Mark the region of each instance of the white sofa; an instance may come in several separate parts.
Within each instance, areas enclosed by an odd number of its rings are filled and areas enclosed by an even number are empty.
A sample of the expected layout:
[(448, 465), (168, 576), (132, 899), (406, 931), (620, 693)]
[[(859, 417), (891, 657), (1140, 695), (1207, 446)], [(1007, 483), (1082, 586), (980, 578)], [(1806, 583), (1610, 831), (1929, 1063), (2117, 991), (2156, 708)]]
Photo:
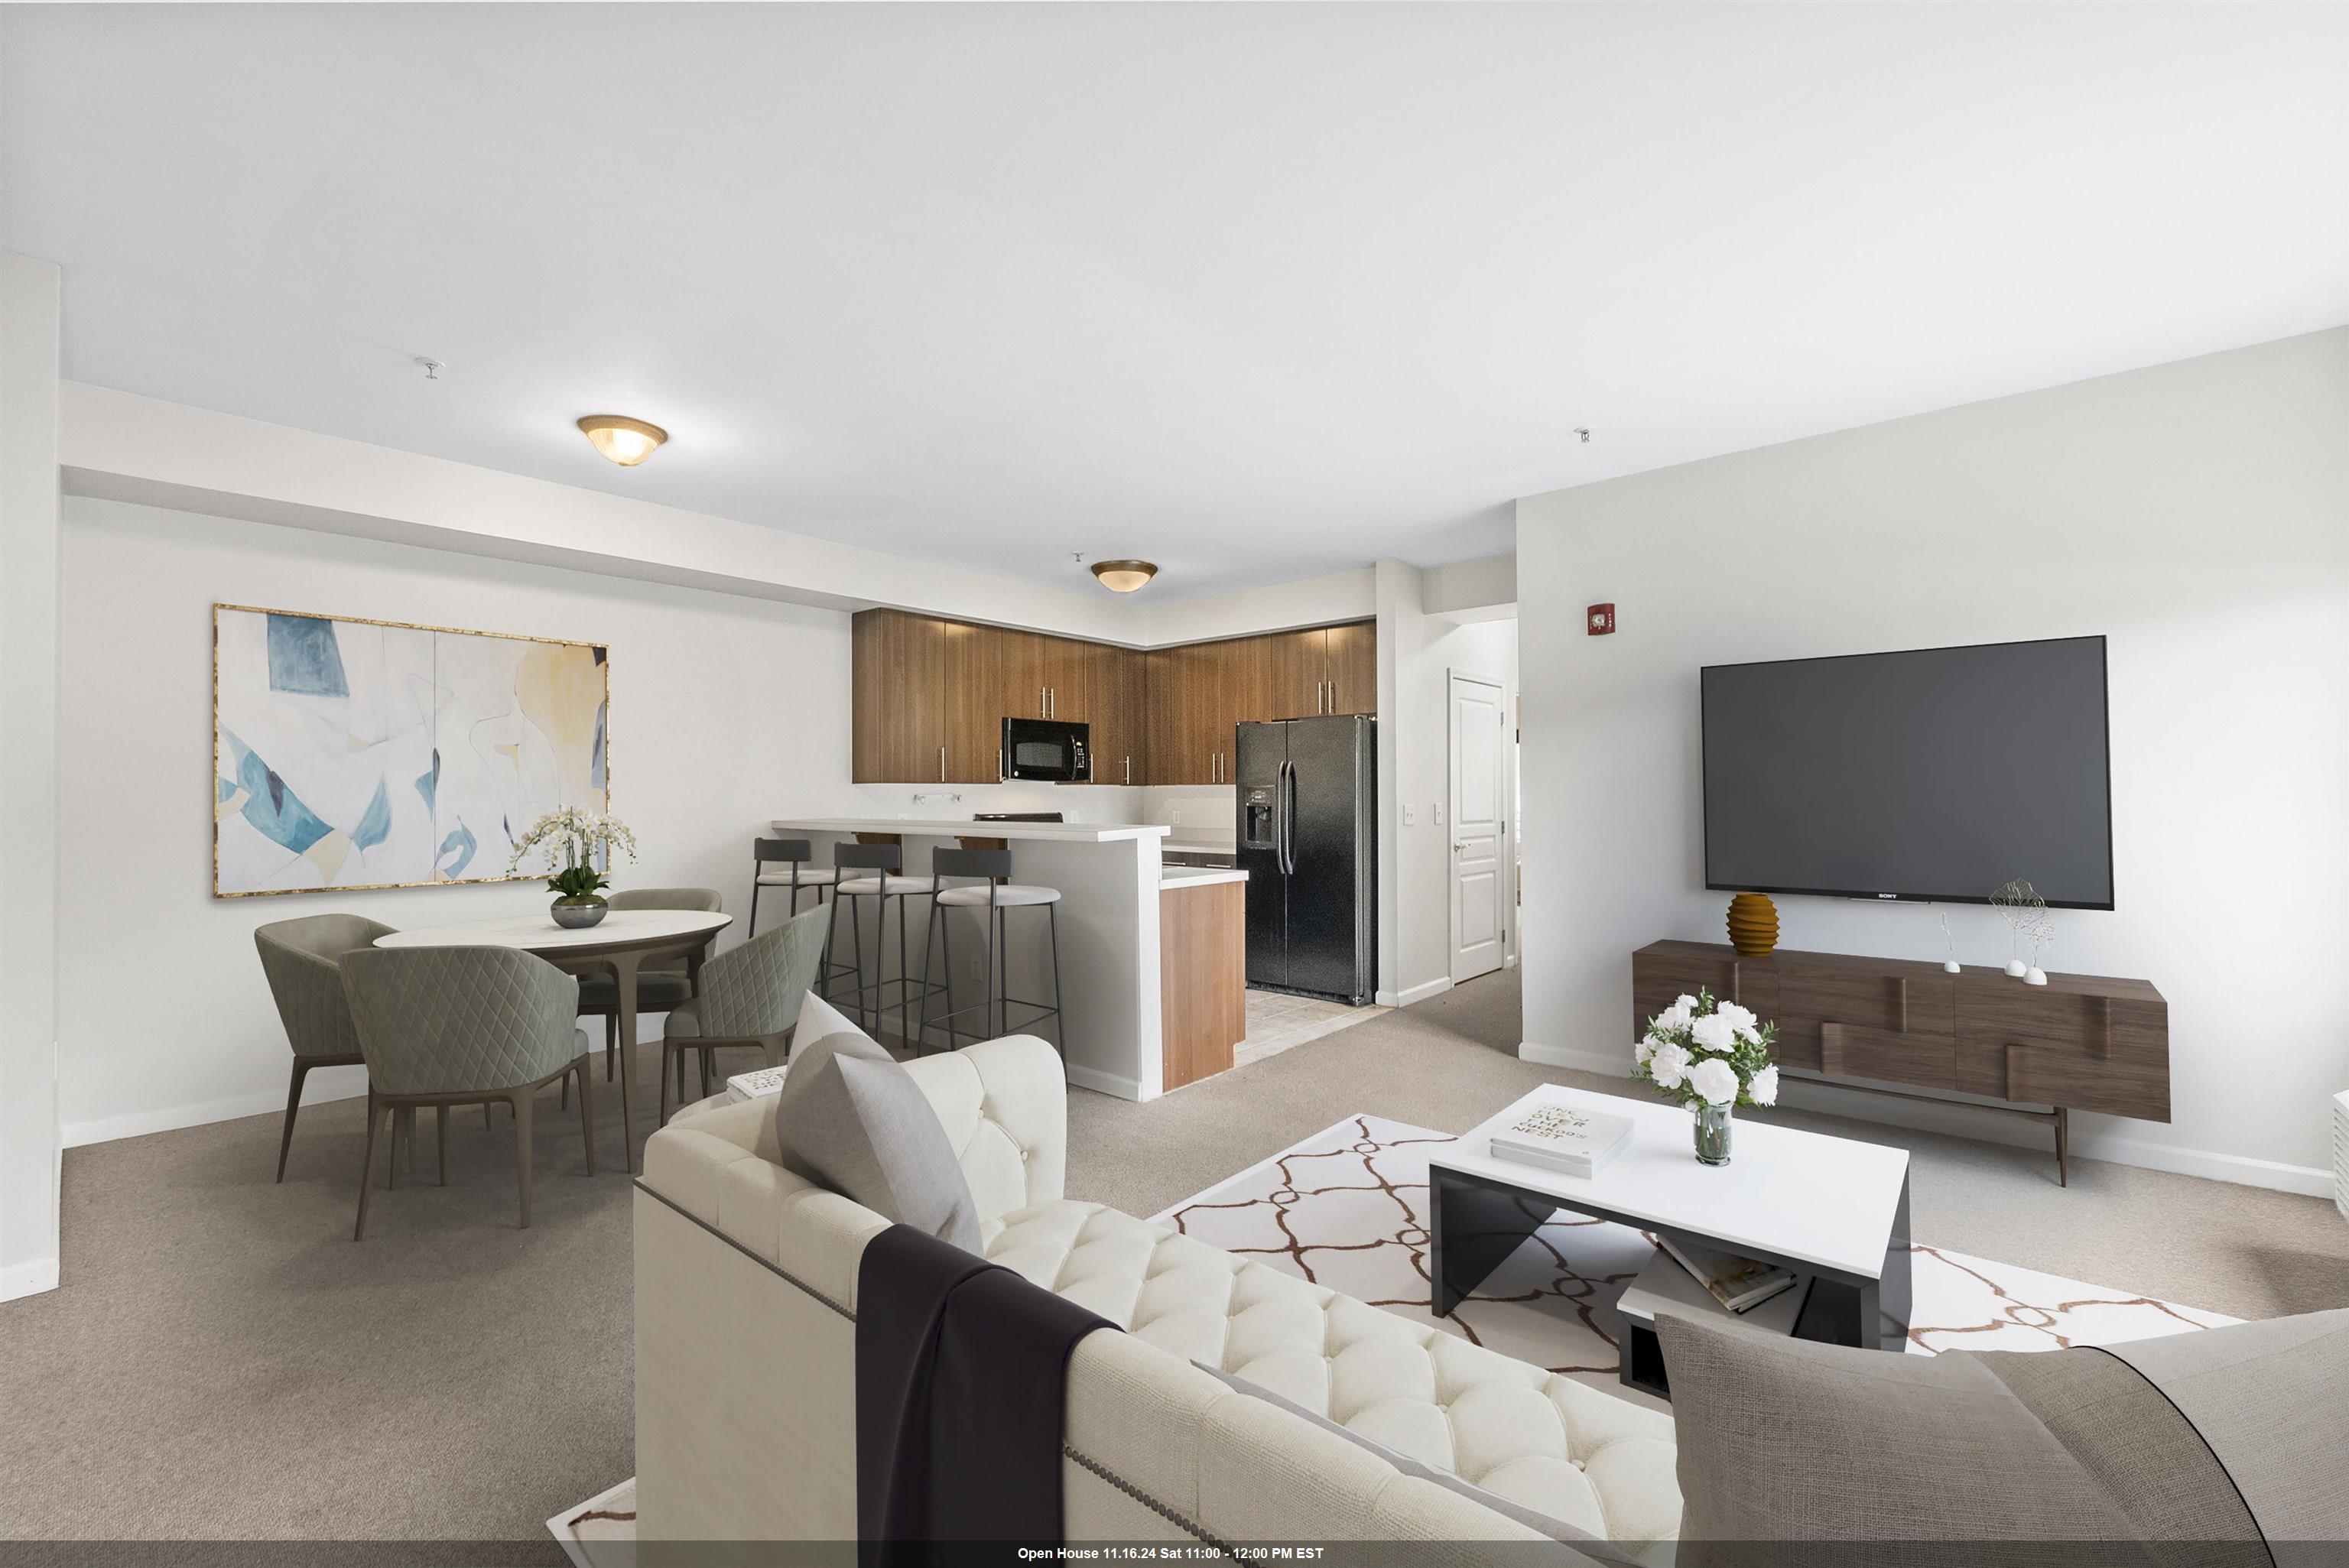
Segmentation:
[[(1095, 1310), (1129, 1331), (1088, 1336), (1071, 1362), (1065, 1429), (1065, 1538), (1071, 1542), (1446, 1542), (1445, 1562), (1524, 1561), (1522, 1542), (1540, 1538), (1506, 1514), (1402, 1470), (1360, 1444), (1206, 1373), (1214, 1365), (1395, 1449), (1646, 1556), (1667, 1554), (1682, 1512), (1670, 1417), (1103, 1207), (1065, 1200), (1066, 1094), (1059, 1057), (1040, 1039), (1015, 1036), (909, 1065), (947, 1132), (977, 1201), (988, 1257)], [(778, 1164), (771, 1102), (706, 1102), (650, 1138), (634, 1207), (638, 1539), (653, 1562), (662, 1542), (713, 1540), (854, 1541), (854, 1337), (860, 1253), (885, 1219), (801, 1180)]]

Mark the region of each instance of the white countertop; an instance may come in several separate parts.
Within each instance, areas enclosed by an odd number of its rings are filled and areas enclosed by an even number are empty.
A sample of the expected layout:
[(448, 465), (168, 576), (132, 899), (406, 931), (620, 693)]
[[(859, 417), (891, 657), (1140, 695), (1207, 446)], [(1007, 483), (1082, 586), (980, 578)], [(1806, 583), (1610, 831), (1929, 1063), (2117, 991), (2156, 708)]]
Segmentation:
[(1237, 852), (1234, 844), (1226, 842), (1177, 841), (1170, 839), (1161, 845), (1164, 851), (1196, 853), (1230, 854)]
[[(1733, 1122), (1732, 1162), (1720, 1168), (1702, 1165), (1693, 1156), (1690, 1110), (1659, 1101), (1603, 1095), (1551, 1084), (1537, 1088), (1430, 1156), (1430, 1163), (1557, 1198), (1568, 1208), (1583, 1202), (1632, 1218), (1718, 1240), (1732, 1250), (1753, 1248), (1867, 1278), (1878, 1276), (1909, 1159), (1903, 1150), (1739, 1119)], [(1490, 1156), (1490, 1137), (1536, 1102), (1562, 1101), (1579, 1110), (1627, 1117), (1635, 1124), (1629, 1143), (1592, 1177), (1579, 1178)]]
[(1162, 891), (1247, 881), (1249, 873), (1246, 871), (1216, 868), (1170, 867), (1164, 871), (1160, 884)]
[(980, 822), (965, 819), (774, 819), (769, 826), (777, 832), (889, 833), (925, 838), (984, 837), (1009, 840), (1042, 840), (1067, 842), (1097, 842), (1164, 837), (1170, 830), (1166, 826), (1152, 824), (1107, 824), (1031, 822)]

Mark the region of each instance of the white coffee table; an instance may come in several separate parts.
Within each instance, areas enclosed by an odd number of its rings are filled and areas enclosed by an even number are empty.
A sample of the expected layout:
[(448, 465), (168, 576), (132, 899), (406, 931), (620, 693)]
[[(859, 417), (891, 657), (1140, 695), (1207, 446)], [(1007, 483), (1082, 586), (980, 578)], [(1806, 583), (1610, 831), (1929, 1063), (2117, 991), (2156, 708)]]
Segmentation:
[[(1747, 1120), (1734, 1124), (1731, 1164), (1707, 1167), (1693, 1157), (1690, 1112), (1663, 1104), (1545, 1084), (1431, 1156), (1433, 1311), (1444, 1316), (1559, 1208), (1719, 1247), (1807, 1275), (1806, 1295), (1789, 1329), (1796, 1337), (1899, 1351), (1905, 1347), (1911, 1298), (1909, 1240), (1908, 1154), (1906, 1150)], [(1546, 1101), (1631, 1119), (1635, 1127), (1629, 1143), (1593, 1177), (1577, 1178), (1490, 1156), (1490, 1136)], [(1652, 1327), (1626, 1320), (1651, 1341), (1637, 1348), (1652, 1355)], [(1636, 1347), (1626, 1344), (1624, 1362), (1629, 1380)]]

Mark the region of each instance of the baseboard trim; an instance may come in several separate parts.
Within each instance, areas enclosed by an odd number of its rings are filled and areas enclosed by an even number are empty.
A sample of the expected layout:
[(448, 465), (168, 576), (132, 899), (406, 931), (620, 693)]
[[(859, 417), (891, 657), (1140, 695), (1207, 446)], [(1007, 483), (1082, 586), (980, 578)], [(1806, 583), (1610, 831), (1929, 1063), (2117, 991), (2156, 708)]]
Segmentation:
[(1121, 1075), (1112, 1074), (1073, 1063), (1064, 1063), (1065, 1078), (1071, 1084), (1132, 1101), (1146, 1101), (1158, 1097), (1154, 1094), (1144, 1094), (1138, 1080)]
[(1453, 989), (1454, 982), (1448, 975), (1397, 992), (1393, 1006), (1409, 1006)]
[[(282, 1115), (285, 1102), (283, 1089), (193, 1104), (170, 1107), (62, 1124), (59, 1141), (67, 1149), (274, 1112)], [(350, 1067), (316, 1069), (306, 1079), (302, 1105), (306, 1107), (365, 1095), (364, 1068)]]
[(1629, 1047), (1619, 1053), (1598, 1052), (1522, 1040), (1518, 1048), (1519, 1058), (1541, 1065), (1598, 1073), (1617, 1077), (1629, 1077), (1632, 1060)]
[[(1962, 1101), (1938, 1103), (1890, 1099), (1814, 1078), (1784, 1078), (1781, 1102), (1790, 1107), (2045, 1152), (2053, 1163), (2052, 1138), (2044, 1127), (1971, 1109)], [(2163, 1143), (2098, 1127), (2084, 1127), (2075, 1119), (2069, 1141), (2074, 1159), (2089, 1159), (2307, 1196), (2324, 1197), (2332, 1193), (2333, 1173), (2322, 1169)], [(1607, 1053), (1526, 1041), (1519, 1045), (1520, 1059), (1548, 1066), (1628, 1078), (1632, 1061), (1630, 1048)]]
[(0, 1269), (0, 1303), (47, 1292), (57, 1288), (59, 1278), (59, 1263), (56, 1256), (31, 1260)]

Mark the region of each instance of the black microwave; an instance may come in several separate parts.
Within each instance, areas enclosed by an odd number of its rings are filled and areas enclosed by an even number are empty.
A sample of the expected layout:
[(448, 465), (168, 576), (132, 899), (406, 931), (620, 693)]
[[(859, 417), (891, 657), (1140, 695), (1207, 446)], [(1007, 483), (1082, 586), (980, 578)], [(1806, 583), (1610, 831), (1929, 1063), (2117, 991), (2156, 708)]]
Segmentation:
[(1071, 783), (1092, 782), (1092, 770), (1087, 724), (1008, 717), (1002, 720), (1001, 776), (1006, 780), (1030, 780)]

